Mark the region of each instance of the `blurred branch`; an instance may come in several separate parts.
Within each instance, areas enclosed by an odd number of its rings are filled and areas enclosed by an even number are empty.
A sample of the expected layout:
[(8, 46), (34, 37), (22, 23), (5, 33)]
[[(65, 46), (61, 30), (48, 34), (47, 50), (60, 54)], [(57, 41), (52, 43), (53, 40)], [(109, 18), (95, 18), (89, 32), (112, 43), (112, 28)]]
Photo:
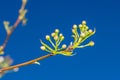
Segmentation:
[(22, 63), (17, 65), (4, 68), (0, 69), (0, 73), (2, 73), (6, 71), (11, 70), (15, 68), (20, 68), (20, 67), (32, 64), (35, 64), (33, 63), (40, 61), (38, 60), (42, 60), (51, 56), (55, 56), (52, 54), (47, 54), (47, 55), (37, 58), (27, 62)]
[(3, 54), (4, 52), (4, 50), (9, 40), (11, 35), (17, 27), (21, 21), (25, 20), (25, 16), (27, 12), (27, 10), (25, 8), (27, 1), (28, 0), (22, 0), (22, 4), (20, 10), (19, 9), (19, 14), (17, 19), (13, 25), (14, 26), (9, 26), (9, 22), (7, 21), (2, 22), (4, 23), (4, 26), (7, 33), (7, 35), (3, 43), (0, 47), (0, 54)]

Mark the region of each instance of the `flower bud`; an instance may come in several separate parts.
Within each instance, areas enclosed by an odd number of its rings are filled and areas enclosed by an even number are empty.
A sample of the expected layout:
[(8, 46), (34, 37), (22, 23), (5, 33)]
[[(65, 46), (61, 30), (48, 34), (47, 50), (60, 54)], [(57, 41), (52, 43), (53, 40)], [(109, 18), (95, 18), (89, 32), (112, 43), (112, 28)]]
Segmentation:
[(56, 29), (55, 32), (58, 33), (59, 33), (59, 29)]
[(82, 21), (82, 25), (86, 25), (86, 21)]
[(51, 36), (54, 37), (55, 35), (55, 33), (52, 33)]
[(66, 44), (63, 44), (62, 47), (62, 49), (65, 49), (67, 47)]
[(64, 36), (62, 36), (61, 39), (61, 41), (64, 40)]
[(90, 45), (88, 46), (94, 46), (95, 43), (92, 41), (91, 40), (88, 44)]
[(54, 40), (58, 40), (58, 36), (56, 36), (55, 35)]
[(59, 36), (62, 37), (63, 35), (61, 32)]
[(75, 33), (75, 31), (76, 30), (72, 29), (72, 32)]
[(82, 25), (80, 23), (79, 28), (82, 28)]
[(88, 32), (91, 33), (92, 33), (92, 32), (91, 28)]
[(46, 40), (50, 40), (50, 36), (48, 35), (46, 35)]
[(45, 46), (41, 46), (40, 48), (41, 50), (45, 50), (46, 49)]
[(73, 25), (73, 29), (76, 29), (77, 27), (77, 25)]

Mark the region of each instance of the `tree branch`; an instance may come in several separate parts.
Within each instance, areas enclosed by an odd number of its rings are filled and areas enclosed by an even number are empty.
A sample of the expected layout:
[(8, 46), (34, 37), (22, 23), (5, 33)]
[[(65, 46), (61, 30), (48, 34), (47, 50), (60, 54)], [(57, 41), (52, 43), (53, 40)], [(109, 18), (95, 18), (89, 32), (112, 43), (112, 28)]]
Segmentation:
[[(57, 55), (55, 54), (51, 53), (40, 57), (26, 62), (19, 64), (13, 66), (7, 67), (0, 69), (0, 73), (3, 73), (5, 71), (11, 70), (15, 68), (18, 68), (29, 65), (41, 60), (45, 59), (52, 56)], [(70, 51), (74, 49), (72, 47), (74, 46), (69, 45), (71, 46), (69, 46), (64, 50), (62, 51)]]
[[(24, 9), (26, 5), (26, 1), (28, 0), (22, 0), (22, 3), (21, 8), (20, 8), (18, 17), (14, 24), (11, 28), (9, 32), (8, 34), (7, 32), (7, 35), (2, 45), (2, 46), (0, 46), (1, 47), (2, 47), (2, 50), (0, 51), (4, 51), (4, 50), (9, 40), (11, 35), (18, 26), (20, 22), (21, 22), (24, 17), (22, 16), (25, 16), (26, 13), (23, 14), (22, 12)], [(22, 18), (21, 19), (21, 17), (22, 17)]]
[(42, 60), (49, 57), (54, 56), (54, 54), (50, 53), (52, 54), (48, 54), (44, 56), (31, 60), (23, 63), (12, 66), (0, 69), (0, 73), (4, 72), (5, 71), (11, 70), (15, 68), (20, 68), (20, 67), (32, 64), (40, 60)]

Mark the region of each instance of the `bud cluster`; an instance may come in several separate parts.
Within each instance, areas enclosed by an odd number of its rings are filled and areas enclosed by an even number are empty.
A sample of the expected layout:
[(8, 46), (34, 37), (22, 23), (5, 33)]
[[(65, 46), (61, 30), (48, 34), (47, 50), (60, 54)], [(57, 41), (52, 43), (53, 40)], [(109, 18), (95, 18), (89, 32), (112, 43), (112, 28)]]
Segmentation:
[[(60, 33), (59, 29), (56, 29), (53, 33), (52, 32), (50, 37), (50, 35), (46, 35), (46, 37), (45, 37), (47, 41), (49, 41), (54, 48), (54, 49), (50, 47), (50, 46), (46, 44), (41, 40), (40, 41), (42, 45), (40, 48), (42, 50), (46, 51), (50, 53), (57, 54), (61, 54), (66, 56), (70, 56), (74, 55), (73, 52), (74, 49), (77, 48), (83, 48), (89, 46), (94, 46), (94, 42), (92, 41), (91, 40), (88, 44), (84, 45), (81, 45), (82, 41), (83, 42), (88, 38), (94, 34), (95, 34), (95, 29), (93, 32), (92, 29), (88, 29), (90, 28), (86, 25), (86, 21), (82, 21), (82, 25), (81, 23), (78, 27), (77, 25), (73, 25), (72, 33), (73, 33), (72, 37), (74, 38), (74, 42), (69, 46), (66, 46), (66, 44), (63, 44), (60, 49), (59, 46), (64, 39), (64, 37), (62, 33)], [(72, 50), (69, 50), (69, 49), (71, 46)]]
[[(73, 43), (74, 48), (80, 48), (80, 46), (79, 45), (84, 41), (95, 33), (95, 30), (93, 32), (92, 29), (89, 29), (89, 27), (86, 25), (86, 21), (82, 21), (82, 24), (80, 24), (78, 27), (77, 25), (73, 25), (72, 33), (74, 34), (72, 36), (74, 38), (74, 43)], [(86, 46), (92, 46), (91, 44)], [(79, 29), (79, 32), (78, 32), (78, 29)], [(79, 32), (81, 32), (79, 33)]]
[[(66, 44), (63, 44), (60, 49), (59, 47), (61, 43), (64, 39), (64, 37), (62, 33), (58, 33), (60, 32), (59, 29), (55, 29), (55, 30), (52, 34), (51, 32), (51, 37), (50, 35), (46, 35), (46, 37), (45, 37), (47, 41), (49, 41), (54, 48), (53, 50), (50, 46), (49, 46), (46, 44), (41, 40), (40, 41), (42, 45), (40, 48), (42, 50), (53, 53), (53, 54), (57, 54), (58, 53), (62, 50), (66, 48), (67, 48)], [(53, 40), (54, 40), (54, 41), (53, 42)]]

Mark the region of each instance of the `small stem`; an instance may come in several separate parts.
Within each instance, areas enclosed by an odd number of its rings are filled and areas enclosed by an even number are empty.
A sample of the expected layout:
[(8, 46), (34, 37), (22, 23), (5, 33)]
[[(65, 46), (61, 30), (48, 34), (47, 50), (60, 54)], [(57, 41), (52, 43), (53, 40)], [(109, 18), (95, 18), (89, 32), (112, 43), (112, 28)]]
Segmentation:
[(7, 34), (6, 39), (4, 41), (3, 46), (2, 44), (3, 47), (3, 51), (6, 46), (9, 40), (11, 35), (17, 27), (18, 25), (18, 24), (22, 21), (18, 18), (13, 26), (11, 30), (11, 33), (9, 34)]
[(40, 60), (42, 60), (49, 57), (54, 56), (54, 54), (50, 53), (52, 54), (48, 54), (44, 56), (31, 60), (20, 64), (8, 67), (0, 69), (0, 73), (6, 71), (16, 68), (20, 68), (20, 67), (32, 64)]
[(49, 40), (53, 47), (55, 48), (55, 46), (51, 39)]

